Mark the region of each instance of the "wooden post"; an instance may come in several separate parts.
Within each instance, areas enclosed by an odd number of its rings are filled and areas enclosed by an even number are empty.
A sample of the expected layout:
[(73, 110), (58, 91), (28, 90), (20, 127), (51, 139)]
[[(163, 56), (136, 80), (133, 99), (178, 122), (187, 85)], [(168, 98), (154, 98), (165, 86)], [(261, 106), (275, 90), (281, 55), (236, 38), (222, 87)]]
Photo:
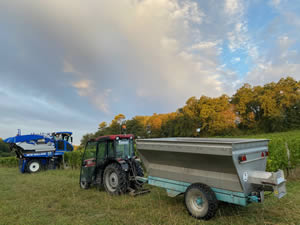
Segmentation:
[(285, 142), (285, 146), (287, 155), (288, 162), (287, 171), (287, 178), (289, 175), (289, 170), (291, 167), (290, 156), (290, 152), (287, 142)]

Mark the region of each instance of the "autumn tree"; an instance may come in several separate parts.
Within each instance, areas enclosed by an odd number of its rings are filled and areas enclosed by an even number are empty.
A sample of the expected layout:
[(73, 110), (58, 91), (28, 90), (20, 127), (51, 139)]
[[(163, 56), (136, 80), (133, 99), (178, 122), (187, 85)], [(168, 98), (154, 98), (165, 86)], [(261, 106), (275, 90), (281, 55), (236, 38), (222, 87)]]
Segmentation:
[(260, 106), (258, 100), (259, 99), (257, 99), (261, 91), (261, 87), (256, 87), (252, 88), (250, 84), (244, 84), (233, 96), (231, 100), (231, 104), (232, 103), (240, 121), (239, 126), (243, 129), (253, 129), (257, 125), (256, 121), (260, 120), (261, 114)]
[(104, 122), (101, 122), (98, 126), (98, 130), (94, 135), (94, 137), (102, 136), (108, 133), (109, 132), (108, 130), (107, 123), (103, 121)]
[(200, 115), (199, 114), (202, 130), (202, 132), (212, 135), (222, 135), (231, 130), (236, 128), (236, 116), (231, 105), (229, 101), (229, 97), (226, 95), (222, 95), (221, 97), (215, 98), (211, 98), (204, 96), (201, 97), (199, 101)]
[(133, 134), (137, 137), (145, 137), (147, 136), (146, 127), (146, 122), (148, 117), (144, 116), (136, 116), (131, 119), (126, 121), (127, 132)]
[(122, 133), (122, 131), (121, 127), (125, 119), (125, 116), (123, 114), (119, 114), (115, 116), (113, 120), (112, 120), (108, 130), (110, 133), (111, 134), (118, 134)]
[[(231, 98), (226, 95), (214, 98), (202, 96), (200, 98), (192, 97), (188, 99), (183, 107), (179, 108), (176, 112), (161, 114), (154, 113), (152, 116), (136, 116), (126, 121), (123, 114), (117, 114), (108, 126), (106, 122), (99, 123), (98, 131), (93, 134), (88, 134), (83, 137), (81, 147), (85, 144), (87, 139), (92, 137), (113, 134), (118, 134), (122, 131), (121, 126), (126, 124), (127, 129), (127, 133), (132, 133), (137, 136), (144, 137), (152, 137), (189, 136), (187, 137), (200, 136), (227, 135), (233, 132), (242, 130), (249, 131), (277, 131), (294, 128), (300, 128), (300, 83), (290, 77), (280, 79), (277, 83), (273, 82), (260, 86), (252, 86), (249, 84), (245, 84), (240, 88), (236, 92)], [(201, 128), (200, 134), (196, 132), (196, 128)]]

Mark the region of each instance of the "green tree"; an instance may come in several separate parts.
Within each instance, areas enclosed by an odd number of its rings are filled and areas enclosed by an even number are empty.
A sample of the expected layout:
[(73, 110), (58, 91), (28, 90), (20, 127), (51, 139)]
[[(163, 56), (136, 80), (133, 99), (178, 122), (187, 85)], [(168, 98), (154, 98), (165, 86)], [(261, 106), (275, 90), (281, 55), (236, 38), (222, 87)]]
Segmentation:
[(119, 114), (115, 116), (110, 125), (108, 130), (110, 133), (111, 134), (121, 134), (122, 132), (122, 131), (121, 127), (125, 119), (125, 116), (123, 114)]
[(129, 120), (126, 121), (127, 133), (133, 134), (137, 137), (146, 137), (147, 135), (146, 127), (145, 126), (145, 122), (146, 118), (143, 116), (136, 116)]
[(6, 143), (0, 138), (0, 157), (4, 157), (13, 156), (15, 155), (10, 151), (8, 144)]
[(87, 133), (87, 134), (83, 136), (80, 142), (80, 147), (78, 148), (84, 149), (86, 145), (86, 144), (90, 139), (94, 138), (94, 134), (92, 133)]

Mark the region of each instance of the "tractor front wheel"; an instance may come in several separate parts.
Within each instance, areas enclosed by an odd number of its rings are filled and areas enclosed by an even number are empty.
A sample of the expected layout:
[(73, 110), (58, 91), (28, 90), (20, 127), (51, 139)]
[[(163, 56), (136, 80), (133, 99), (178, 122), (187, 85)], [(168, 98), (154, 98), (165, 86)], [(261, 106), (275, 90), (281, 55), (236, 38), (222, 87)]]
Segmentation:
[(80, 181), (80, 187), (83, 189), (89, 189), (90, 187), (90, 183), (89, 183), (85, 181)]
[(125, 172), (120, 165), (116, 163), (111, 163), (113, 164), (110, 164), (106, 167), (104, 172), (103, 179), (104, 187), (107, 192), (112, 195), (118, 195), (126, 193), (128, 187), (128, 183), (127, 176)]
[(40, 161), (36, 160), (32, 160), (28, 162), (27, 167), (27, 171), (30, 173), (35, 173), (40, 171), (42, 166), (41, 165)]

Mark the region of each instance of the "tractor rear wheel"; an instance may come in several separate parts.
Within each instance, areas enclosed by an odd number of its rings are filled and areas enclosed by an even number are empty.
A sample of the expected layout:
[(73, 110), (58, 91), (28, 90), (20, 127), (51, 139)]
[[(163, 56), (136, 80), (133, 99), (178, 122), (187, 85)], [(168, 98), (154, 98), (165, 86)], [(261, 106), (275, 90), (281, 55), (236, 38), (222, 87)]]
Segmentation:
[(210, 187), (204, 184), (199, 183), (195, 183), (195, 184), (190, 185), (186, 191), (184, 197), (185, 205), (190, 215), (198, 219), (208, 220), (214, 216), (217, 210), (218, 206), (218, 202), (216, 198), (215, 194)]
[(120, 165), (116, 163), (111, 163), (113, 164), (110, 164), (105, 168), (103, 178), (103, 182), (105, 190), (110, 194), (114, 195), (118, 195), (123, 194), (127, 192), (128, 184), (128, 180), (127, 175)]
[(27, 167), (27, 171), (30, 173), (35, 173), (40, 171), (42, 166), (41, 165), (40, 161), (38, 160), (32, 160), (28, 162)]

